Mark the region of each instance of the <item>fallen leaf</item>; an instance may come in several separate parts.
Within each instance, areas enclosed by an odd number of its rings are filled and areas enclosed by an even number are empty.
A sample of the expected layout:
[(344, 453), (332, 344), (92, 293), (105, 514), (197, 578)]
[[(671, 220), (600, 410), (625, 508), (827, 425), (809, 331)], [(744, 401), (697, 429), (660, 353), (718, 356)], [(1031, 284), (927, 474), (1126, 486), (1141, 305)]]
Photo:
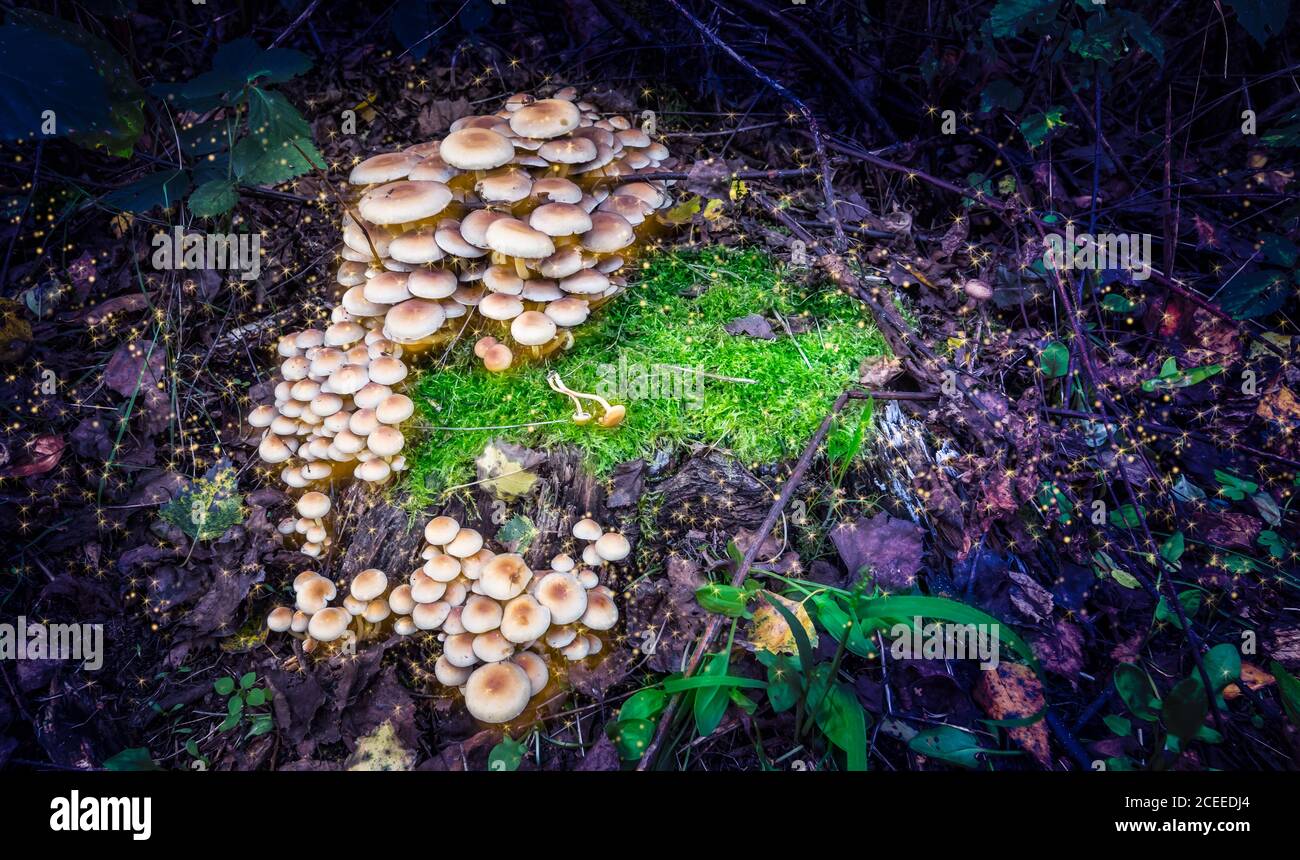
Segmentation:
[[(1042, 711), (1046, 704), (1039, 679), (1030, 667), (1016, 663), (1000, 662), (995, 669), (983, 671), (973, 691), (973, 698), (990, 718), (996, 720), (1011, 720), (1027, 718)], [(1041, 719), (1031, 725), (1007, 729), (1009, 736), (1045, 768), (1051, 767), (1051, 759), (1048, 730), (1045, 720)]]
[(347, 761), (347, 769), (351, 771), (406, 771), (411, 769), (415, 759), (414, 753), (407, 749), (399, 739), (391, 721), (385, 721), (371, 734), (358, 740), (356, 748)]
[[(1257, 691), (1276, 682), (1275, 676), (1248, 661), (1242, 661), (1241, 668), (1241, 678), (1250, 690)], [(1242, 696), (1242, 691), (1236, 682), (1225, 687), (1222, 694), (1224, 699), (1229, 701)]]
[(746, 315), (732, 320), (724, 326), (724, 330), (730, 335), (745, 335), (764, 340), (775, 340), (776, 336), (770, 324), (761, 316), (756, 314)]
[(503, 500), (512, 500), (527, 494), (539, 478), (533, 469), (545, 460), (545, 455), (516, 445), (494, 441), (488, 444), (476, 462), (479, 480), (484, 489)]
[(863, 569), (873, 576), (875, 584), (887, 591), (904, 591), (914, 587), (922, 562), (923, 547), (922, 540), (923, 531), (911, 522), (893, 517), (885, 511), (868, 520), (860, 519), (839, 524), (830, 533), (832, 541), (854, 580)]

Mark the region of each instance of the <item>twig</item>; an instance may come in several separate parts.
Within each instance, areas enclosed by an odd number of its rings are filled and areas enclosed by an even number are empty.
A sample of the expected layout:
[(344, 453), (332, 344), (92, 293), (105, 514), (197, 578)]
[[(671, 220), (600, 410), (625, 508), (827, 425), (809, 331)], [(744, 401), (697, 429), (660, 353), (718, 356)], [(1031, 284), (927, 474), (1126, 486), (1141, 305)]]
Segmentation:
[(311, 16), (319, 5), (322, 0), (313, 0), (299, 15), (296, 19), (292, 22), (271, 42), (269, 47), (273, 48), (277, 47), (281, 44), (302, 24)]

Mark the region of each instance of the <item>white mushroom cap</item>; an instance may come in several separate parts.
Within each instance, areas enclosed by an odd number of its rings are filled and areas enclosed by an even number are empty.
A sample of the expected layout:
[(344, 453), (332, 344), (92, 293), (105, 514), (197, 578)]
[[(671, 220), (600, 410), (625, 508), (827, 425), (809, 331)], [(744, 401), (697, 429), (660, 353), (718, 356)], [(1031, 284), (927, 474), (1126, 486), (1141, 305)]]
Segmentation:
[(503, 636), (499, 630), (493, 630), (488, 632), (475, 636), (472, 646), (475, 656), (485, 663), (493, 663), (508, 659), (515, 652), (515, 646)]
[(484, 249), (488, 248), (486, 237), (486, 229), (495, 221), (504, 217), (509, 217), (505, 212), (489, 209), (479, 209), (465, 215), (460, 224), (460, 234), (463, 239), (476, 247)]
[[(366, 437), (377, 429), (379, 424), (375, 410), (367, 408), (362, 408), (352, 414), (349, 420), (349, 431), (359, 437)], [(364, 444), (357, 446), (356, 450), (360, 450)], [(336, 442), (340, 441), (336, 437)]]
[(486, 632), (497, 628), (501, 621), (503, 611), (501, 605), (491, 598), (480, 595), (473, 595), (466, 601), (461, 616), (461, 622), (467, 632), (476, 634)]
[(624, 217), (614, 212), (598, 212), (591, 214), (592, 228), (581, 236), (581, 243), (585, 249), (598, 253), (610, 253), (620, 250), (633, 242), (635, 235), (632, 225)]
[(514, 146), (507, 138), (486, 128), (471, 128), (457, 129), (444, 138), (439, 149), (439, 155), (443, 161), (452, 166), (464, 170), (486, 170), (500, 166), (510, 161), (515, 155)]
[(299, 514), (310, 519), (318, 519), (325, 516), (329, 513), (331, 506), (329, 498), (320, 492), (312, 491), (304, 494), (298, 501), (296, 508)]
[(349, 314), (358, 317), (368, 317), (381, 316), (387, 312), (389, 306), (365, 299), (364, 286), (354, 286), (345, 291), (341, 299), (342, 305)]
[(414, 406), (410, 398), (401, 394), (394, 394), (388, 396), (375, 407), (376, 417), (381, 423), (394, 425), (403, 422), (413, 414)]
[(588, 568), (583, 568), (576, 574), (583, 587), (589, 589), (595, 588), (599, 583), (599, 578), (596, 572)]
[(380, 596), (387, 588), (387, 578), (382, 570), (371, 568), (362, 571), (353, 579), (350, 590), (353, 597), (365, 601), (369, 601)]
[(546, 633), (544, 639), (545, 644), (552, 648), (559, 649), (564, 647), (573, 641), (577, 634), (576, 628), (564, 626), (552, 626)]
[(446, 219), (438, 224), (435, 234), (435, 238), (440, 247), (450, 254), (463, 258), (474, 259), (488, 254), (486, 249), (477, 247), (466, 241), (459, 229), (459, 222), (451, 219)]
[[(377, 304), (392, 305), (405, 300), (411, 297), (407, 283), (409, 279), (409, 273), (384, 271), (369, 279), (362, 288), (363, 295), (367, 301)], [(361, 339), (366, 332), (359, 325), (352, 323), (355, 334), (348, 343)]]
[(471, 715), (482, 722), (496, 724), (505, 723), (519, 716), (526, 708), (531, 695), (531, 684), (525, 670), (513, 662), (500, 662), (485, 665), (475, 669), (465, 684), (464, 690), (466, 706)]
[(446, 591), (446, 582), (433, 579), (425, 571), (421, 570), (413, 573), (410, 577), (411, 596), (418, 603), (433, 603), (442, 598)]
[(294, 611), (290, 631), (297, 633), (305, 633), (309, 627), (310, 615), (300, 610)]
[(463, 612), (463, 605), (453, 605), (442, 626), (444, 631), (448, 636), (453, 635), (462, 634), (466, 632), (461, 621), (461, 616)]
[(501, 218), (492, 222), (485, 232), (485, 237), (491, 249), (509, 256), (531, 259), (545, 258), (555, 253), (555, 247), (551, 238), (543, 233), (514, 218)]
[(446, 602), (438, 601), (431, 603), (417, 603), (413, 609), (411, 615), (413, 621), (419, 630), (434, 630), (443, 625), (452, 609)]
[(436, 241), (434, 229), (424, 227), (398, 235), (390, 243), (389, 254), (392, 259), (406, 264), (419, 265), (430, 263), (443, 259), (445, 253)]
[(359, 214), (367, 220), (379, 225), (411, 222), (429, 218), (444, 210), (452, 198), (452, 191), (441, 182), (401, 180), (382, 185), (364, 194), (357, 205)]
[(341, 637), (349, 627), (352, 617), (345, 609), (337, 607), (327, 607), (313, 614), (309, 622), (307, 632), (312, 638), (322, 642), (328, 642), (333, 641)]
[(596, 144), (589, 139), (580, 137), (570, 137), (549, 140), (538, 149), (538, 155), (547, 161), (554, 164), (575, 164), (587, 162), (595, 158), (598, 154)]
[(601, 526), (594, 520), (590, 518), (583, 518), (574, 524), (572, 531), (573, 536), (579, 540), (588, 541), (594, 541), (599, 539), (603, 533)]
[(418, 632), (418, 628), (411, 617), (404, 615), (400, 615), (394, 622), (393, 628), (395, 633), (401, 636), (409, 636)]
[(444, 656), (451, 665), (460, 668), (471, 666), (479, 661), (473, 650), (473, 644), (474, 634), (467, 632), (448, 636), (444, 643)]
[(512, 656), (511, 661), (523, 668), (529, 679), (531, 695), (536, 696), (544, 689), (549, 681), (549, 669), (544, 658), (532, 651), (522, 651)]
[(612, 599), (602, 591), (592, 587), (586, 596), (586, 612), (582, 613), (582, 624), (592, 630), (607, 630), (619, 622), (619, 610)]
[(374, 410), (381, 403), (392, 394), (391, 388), (376, 382), (370, 382), (353, 394), (353, 403), (359, 410)]
[(261, 459), (267, 463), (276, 464), (287, 461), (294, 453), (281, 438), (273, 434), (268, 433), (260, 442), (258, 451)]
[(462, 558), (462, 573), (467, 579), (476, 580), (480, 577), (482, 569), (495, 557), (495, 553), (486, 547), (481, 547), (477, 552)]
[(503, 293), (493, 292), (482, 299), (478, 306), (479, 313), (486, 318), (499, 321), (512, 320), (524, 312), (524, 304), (514, 296)]
[(528, 223), (530, 227), (549, 236), (558, 237), (584, 233), (592, 228), (591, 216), (579, 206), (567, 203), (546, 203), (534, 209), (530, 215)]
[(604, 292), (608, 288), (610, 283), (608, 277), (595, 269), (583, 269), (573, 274), (560, 280), (559, 287), (567, 293), (581, 295), (592, 295)]
[(596, 551), (594, 544), (589, 544), (582, 550), (582, 559), (585, 564), (597, 567), (604, 564), (604, 560)]
[(483, 538), (481, 534), (473, 529), (462, 528), (451, 542), (446, 545), (445, 549), (447, 554), (463, 559), (473, 555), (483, 548)]
[(547, 177), (535, 181), (532, 187), (532, 195), (549, 202), (577, 204), (582, 198), (582, 189), (570, 180), (559, 177)]
[[(483, 201), (489, 203), (515, 203), (528, 197), (531, 190), (532, 182), (531, 175), (522, 169), (513, 167), (500, 170), (484, 177), (475, 184), (475, 190)], [(462, 223), (462, 236), (469, 242), (471, 237), (465, 236), (464, 223)]]
[(511, 642), (519, 644), (530, 642), (542, 636), (550, 626), (551, 612), (547, 607), (543, 606), (531, 595), (521, 594), (508, 602), (504, 607), (500, 624), (501, 634)]
[(456, 557), (442, 554), (429, 559), (425, 564), (423, 570), (428, 577), (436, 581), (445, 583), (450, 582), (460, 576), (462, 567), (460, 562)]
[[(577, 128), (581, 121), (581, 113), (572, 102), (559, 99), (542, 99), (512, 112), (509, 119), (510, 130), (521, 137), (547, 139), (567, 133)], [(444, 153), (446, 144), (444, 140)]]
[(581, 249), (574, 245), (570, 245), (558, 249), (555, 253), (539, 262), (538, 269), (546, 278), (565, 278), (583, 269), (584, 259)]
[(385, 317), (383, 333), (397, 343), (413, 343), (428, 337), (438, 330), (445, 320), (445, 313), (440, 303), (434, 300), (418, 298), (412, 298), (395, 305)]
[(513, 553), (504, 553), (496, 556), (483, 567), (479, 580), (483, 593), (492, 598), (503, 601), (510, 600), (523, 592), (531, 579), (532, 573), (521, 555)]
[(419, 161), (419, 157), (411, 154), (394, 152), (377, 155), (362, 161), (353, 168), (349, 176), (349, 183), (360, 185), (389, 182), (405, 177)]
[(272, 610), (267, 617), (267, 625), (270, 630), (274, 632), (285, 632), (291, 629), (294, 612), (290, 607), (280, 606)]
[(590, 650), (589, 642), (585, 636), (576, 636), (570, 643), (559, 650), (568, 660), (576, 662), (585, 658), (588, 654)]
[(381, 597), (370, 600), (366, 606), (361, 616), (369, 623), (376, 624), (381, 622), (388, 618), (391, 614), (389, 602)]
[(421, 268), (413, 271), (409, 274), (406, 286), (412, 295), (420, 298), (433, 299), (441, 299), (449, 297), (456, 291), (458, 284), (455, 274), (449, 270), (443, 269), (427, 269)]
[(522, 345), (531, 346), (546, 344), (555, 336), (557, 329), (555, 323), (543, 313), (536, 311), (526, 311), (513, 319), (511, 323), (511, 336), (514, 340)]
[(450, 516), (439, 516), (429, 521), (426, 525), (424, 531), (424, 537), (427, 542), (436, 546), (442, 546), (452, 542), (460, 531), (460, 524)]
[(587, 607), (587, 592), (575, 576), (570, 573), (554, 571), (543, 577), (533, 593), (538, 602), (550, 610), (552, 624), (569, 624), (581, 618)]
[(575, 563), (571, 556), (566, 553), (560, 553), (552, 558), (550, 564), (552, 570), (563, 572), (567, 572), (573, 570)]
[(360, 463), (353, 472), (354, 476), (360, 480), (372, 483), (380, 483), (386, 480), (391, 476), (392, 468), (388, 462), (380, 458), (375, 458)]
[(249, 424), (256, 428), (264, 428), (269, 426), (278, 414), (274, 407), (270, 405), (265, 404), (256, 407), (249, 413), (248, 420)]
[(410, 615), (417, 603), (412, 595), (411, 586), (407, 583), (402, 583), (393, 588), (388, 597), (389, 604), (393, 611), (400, 615)]
[(407, 368), (401, 360), (390, 356), (381, 356), (380, 358), (374, 359), (366, 369), (371, 380), (384, 385), (393, 385), (402, 381), (407, 376)]
[(521, 296), (525, 301), (540, 302), (548, 302), (557, 300), (566, 297), (554, 280), (533, 278), (524, 283)]
[(440, 656), (435, 663), (434, 671), (435, 677), (440, 684), (449, 687), (459, 687), (464, 685), (468, 680), (472, 672), (471, 669), (454, 666), (444, 656)]
[(558, 326), (567, 327), (574, 327), (586, 321), (590, 314), (588, 302), (569, 296), (548, 303), (543, 312)]
[(347, 365), (337, 371), (329, 377), (329, 386), (333, 392), (344, 395), (349, 395), (358, 391), (370, 381), (370, 376), (367, 368), (356, 365)]
[(603, 648), (603, 642), (598, 636), (589, 633), (585, 635), (588, 645), (588, 656), (599, 653)]
[(600, 536), (594, 544), (595, 551), (603, 560), (615, 562), (625, 559), (630, 552), (630, 545), (625, 536), (615, 532), (609, 532)]
[(517, 297), (523, 292), (524, 282), (518, 275), (513, 268), (502, 265), (491, 265), (483, 271), (482, 284), (490, 291)]

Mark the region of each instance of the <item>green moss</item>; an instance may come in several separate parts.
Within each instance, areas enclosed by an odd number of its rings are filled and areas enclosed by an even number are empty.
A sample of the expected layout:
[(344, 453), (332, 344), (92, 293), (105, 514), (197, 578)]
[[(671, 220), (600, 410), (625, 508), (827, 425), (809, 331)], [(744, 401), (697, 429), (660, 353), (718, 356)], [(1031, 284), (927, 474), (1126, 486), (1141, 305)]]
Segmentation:
[[(425, 371), (413, 387), (419, 416), (408, 482), (415, 504), (424, 505), (445, 488), (474, 480), (474, 460), (493, 437), (535, 448), (569, 444), (584, 450), (586, 466), (604, 475), (618, 462), (651, 455), (657, 448), (695, 442), (726, 450), (746, 462), (771, 462), (797, 454), (866, 356), (888, 351), (860, 303), (825, 283), (806, 287), (759, 250), (719, 251), (658, 254), (648, 259), (633, 286), (576, 330), (574, 348), (545, 363), (527, 365), (498, 376), (485, 372), (473, 356), (470, 342), (462, 343), (444, 367)], [(628, 407), (628, 419), (617, 429), (571, 423), (572, 404), (546, 386), (546, 374), (553, 369), (575, 390), (600, 393)], [(728, 334), (723, 327), (734, 319), (757, 313), (772, 321), (776, 340)], [(636, 373), (660, 372), (659, 397), (635, 397)], [(630, 382), (626, 391), (607, 393), (621, 378)], [(793, 340), (785, 334), (780, 317), (799, 333)], [(694, 376), (692, 368), (714, 376)]]

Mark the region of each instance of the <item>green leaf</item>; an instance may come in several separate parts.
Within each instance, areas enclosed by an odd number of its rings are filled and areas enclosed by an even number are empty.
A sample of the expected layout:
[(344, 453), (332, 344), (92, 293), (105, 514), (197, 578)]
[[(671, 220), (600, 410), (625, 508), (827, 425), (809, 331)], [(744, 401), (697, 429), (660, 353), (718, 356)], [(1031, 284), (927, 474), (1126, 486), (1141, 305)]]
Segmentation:
[(814, 665), (814, 653), (806, 630), (795, 614), (772, 595), (764, 591), (759, 594), (782, 616), (794, 637), (799, 658), (799, 664), (806, 671)]
[(104, 769), (117, 772), (132, 771), (158, 771), (162, 769), (152, 760), (149, 750), (143, 747), (124, 749), (103, 762)]
[(259, 707), (266, 703), (266, 694), (264, 690), (260, 689), (254, 689), (249, 691), (247, 698), (247, 704), (252, 707)]
[(55, 130), (58, 135), (104, 133), (113, 129), (107, 86), (97, 72), (93, 61), (85, 49), (64, 39), (28, 26), (20, 26), (12, 23), (0, 28), (0, 126), (0, 137), (7, 140), (30, 139), (42, 136), (43, 112), (54, 111)]
[(999, 641), (1006, 644), (1028, 665), (1039, 673), (1040, 667), (1034, 652), (1013, 629), (985, 612), (951, 599), (931, 596), (901, 595), (890, 595), (882, 597), (860, 597), (858, 613), (859, 620), (864, 623), (876, 619), (889, 620), (889, 626), (896, 622), (908, 623), (915, 617), (926, 617), (961, 624), (974, 624), (997, 628), (999, 632)]
[(696, 601), (705, 610), (734, 618), (746, 615), (746, 605), (751, 596), (746, 590), (727, 584), (711, 583), (698, 588), (695, 593)]
[(1126, 503), (1108, 513), (1108, 520), (1111, 525), (1117, 528), (1139, 528), (1146, 512), (1144, 508), (1138, 508), (1131, 504)]
[(990, 82), (981, 93), (980, 112), (986, 114), (1000, 109), (1014, 112), (1019, 109), (1023, 101), (1023, 90), (1008, 80), (1004, 79), (997, 79)]
[(1283, 707), (1294, 728), (1300, 729), (1300, 681), (1275, 660), (1270, 662), (1270, 672), (1274, 675)]
[(1146, 722), (1155, 722), (1158, 715), (1156, 709), (1161, 704), (1153, 685), (1145, 671), (1132, 663), (1122, 663), (1115, 668), (1114, 681), (1116, 689), (1127, 708), (1135, 717)]
[(256, 673), (250, 671), (241, 676), (239, 680), (240, 689), (247, 690), (255, 684), (257, 679)]
[(1058, 128), (1067, 127), (1071, 124), (1063, 119), (1064, 107), (1052, 107), (1046, 112), (1033, 113), (1020, 122), (1019, 126), (1022, 134), (1031, 149), (1041, 146)]
[(225, 180), (210, 180), (197, 187), (189, 199), (187, 205), (192, 214), (199, 217), (214, 217), (223, 215), (231, 210), (238, 201), (238, 195), (233, 182)]
[(1173, 565), (1178, 563), (1185, 550), (1185, 540), (1183, 532), (1179, 531), (1174, 533), (1160, 545), (1159, 550), (1160, 556), (1167, 562)]
[(816, 611), (817, 621), (837, 642), (845, 640), (845, 647), (854, 654), (865, 657), (873, 656), (876, 650), (873, 644), (866, 636), (862, 624), (856, 623), (833, 595), (825, 592), (818, 592), (811, 597)]
[(1167, 731), (1184, 742), (1195, 738), (1201, 729), (1209, 707), (1201, 681), (1195, 677), (1189, 677), (1179, 682), (1164, 699), (1162, 710), (1162, 718)]
[(1278, 311), (1294, 293), (1287, 272), (1277, 269), (1260, 269), (1255, 271), (1237, 274), (1219, 293), (1219, 302), (1223, 310), (1236, 319), (1252, 319)]
[(521, 555), (526, 554), (529, 548), (540, 532), (531, 519), (525, 515), (517, 514), (504, 524), (497, 534), (497, 540), (508, 547), (510, 551)]
[(1058, 4), (1057, 0), (999, 0), (990, 13), (989, 21), (992, 35), (998, 38), (1007, 38), (1016, 36), (1025, 29), (1040, 27), (1055, 20)]
[(1068, 371), (1070, 357), (1068, 348), (1062, 343), (1058, 341), (1052, 341), (1042, 351), (1040, 355), (1040, 366), (1044, 375), (1050, 378), (1059, 378), (1065, 376)]
[(1289, 546), (1285, 539), (1275, 531), (1271, 530), (1262, 530), (1256, 541), (1267, 550), (1273, 559), (1280, 559), (1285, 558), (1289, 550)]
[(621, 761), (638, 761), (653, 737), (656, 726), (655, 722), (645, 719), (634, 718), (632, 719), (622, 719), (608, 723), (605, 728), (606, 734), (614, 744)]
[(243, 182), (256, 185), (273, 185), (296, 177), (324, 164), (324, 160), (312, 141), (311, 129), (296, 108), (280, 93), (251, 86), (249, 90), (249, 134), (237, 143), (232, 153), (234, 170)]
[(797, 703), (802, 690), (802, 674), (797, 660), (793, 656), (763, 651), (759, 651), (756, 655), (760, 662), (767, 666), (767, 695), (769, 703), (776, 713), (782, 713), (794, 707)]
[(1233, 9), (1240, 24), (1262, 48), (1272, 36), (1282, 33), (1288, 18), (1290, 0), (1224, 0), (1225, 4)]
[(1240, 501), (1258, 492), (1259, 487), (1256, 483), (1239, 477), (1227, 472), (1215, 469), (1214, 474), (1221, 487), (1220, 494), (1234, 501)]
[(1222, 643), (1211, 648), (1202, 658), (1202, 662), (1208, 676), (1214, 692), (1219, 693), (1230, 684), (1239, 680), (1242, 666), (1240, 654), (1235, 647), (1227, 643)]
[(1118, 715), (1108, 714), (1103, 716), (1103, 721), (1113, 734), (1119, 737), (1129, 737), (1132, 733), (1132, 725), (1130, 720)]
[(913, 752), (963, 767), (972, 769), (979, 768), (981, 764), (981, 756), (994, 755), (1015, 755), (1019, 752), (987, 750), (979, 746), (976, 735), (953, 726), (941, 725), (923, 729), (909, 741), (908, 746)]
[(235, 678), (226, 676), (216, 680), (214, 683), (214, 689), (219, 695), (226, 696), (230, 695), (235, 690)]
[(160, 90), (164, 97), (175, 95), (183, 101), (196, 101), (242, 90), (245, 86), (255, 81), (262, 83), (282, 83), (307, 71), (313, 66), (310, 57), (296, 50), (281, 48), (262, 49), (252, 38), (243, 37), (221, 45), (215, 54), (211, 69), (177, 88)]
[(177, 170), (160, 170), (106, 194), (100, 202), (106, 207), (116, 211), (143, 214), (157, 207), (172, 209), (190, 191), (190, 179), (185, 172)]
[[(1179, 592), (1178, 599), (1189, 619), (1195, 616), (1201, 605), (1204, 595), (1199, 591), (1192, 588)], [(1155, 614), (1155, 618), (1159, 621), (1170, 624), (1178, 629), (1182, 629), (1182, 624), (1176, 612), (1170, 609), (1167, 599), (1162, 596), (1158, 602)]]
[(267, 733), (273, 729), (274, 725), (272, 716), (268, 714), (263, 714), (252, 717), (250, 730), (247, 737), (253, 737), (262, 735)]
[(521, 743), (505, 735), (500, 742), (493, 747), (488, 756), (488, 771), (516, 771), (520, 765), (527, 748)]
[(624, 702), (619, 711), (619, 719), (656, 719), (666, 705), (667, 697), (665, 691), (657, 687), (651, 687), (639, 691), (631, 696)]
[(851, 687), (830, 677), (830, 664), (823, 664), (814, 670), (811, 688), (819, 692), (818, 700), (808, 702), (818, 726), (829, 741), (846, 753), (848, 771), (867, 771), (867, 732), (868, 718)]
[(1103, 298), (1101, 304), (1102, 308), (1110, 312), (1121, 313), (1129, 313), (1134, 309), (1135, 305), (1131, 300), (1119, 293), (1109, 292)]
[[(697, 732), (700, 737), (709, 737), (723, 719), (728, 703), (728, 697), (723, 686), (719, 685), (699, 687), (694, 695), (693, 708)], [(724, 651), (708, 657), (701, 678), (690, 678), (682, 679), (683, 683), (701, 680), (717, 680), (726, 678), (730, 660), (730, 652)], [(669, 686), (665, 683), (666, 691)]]

